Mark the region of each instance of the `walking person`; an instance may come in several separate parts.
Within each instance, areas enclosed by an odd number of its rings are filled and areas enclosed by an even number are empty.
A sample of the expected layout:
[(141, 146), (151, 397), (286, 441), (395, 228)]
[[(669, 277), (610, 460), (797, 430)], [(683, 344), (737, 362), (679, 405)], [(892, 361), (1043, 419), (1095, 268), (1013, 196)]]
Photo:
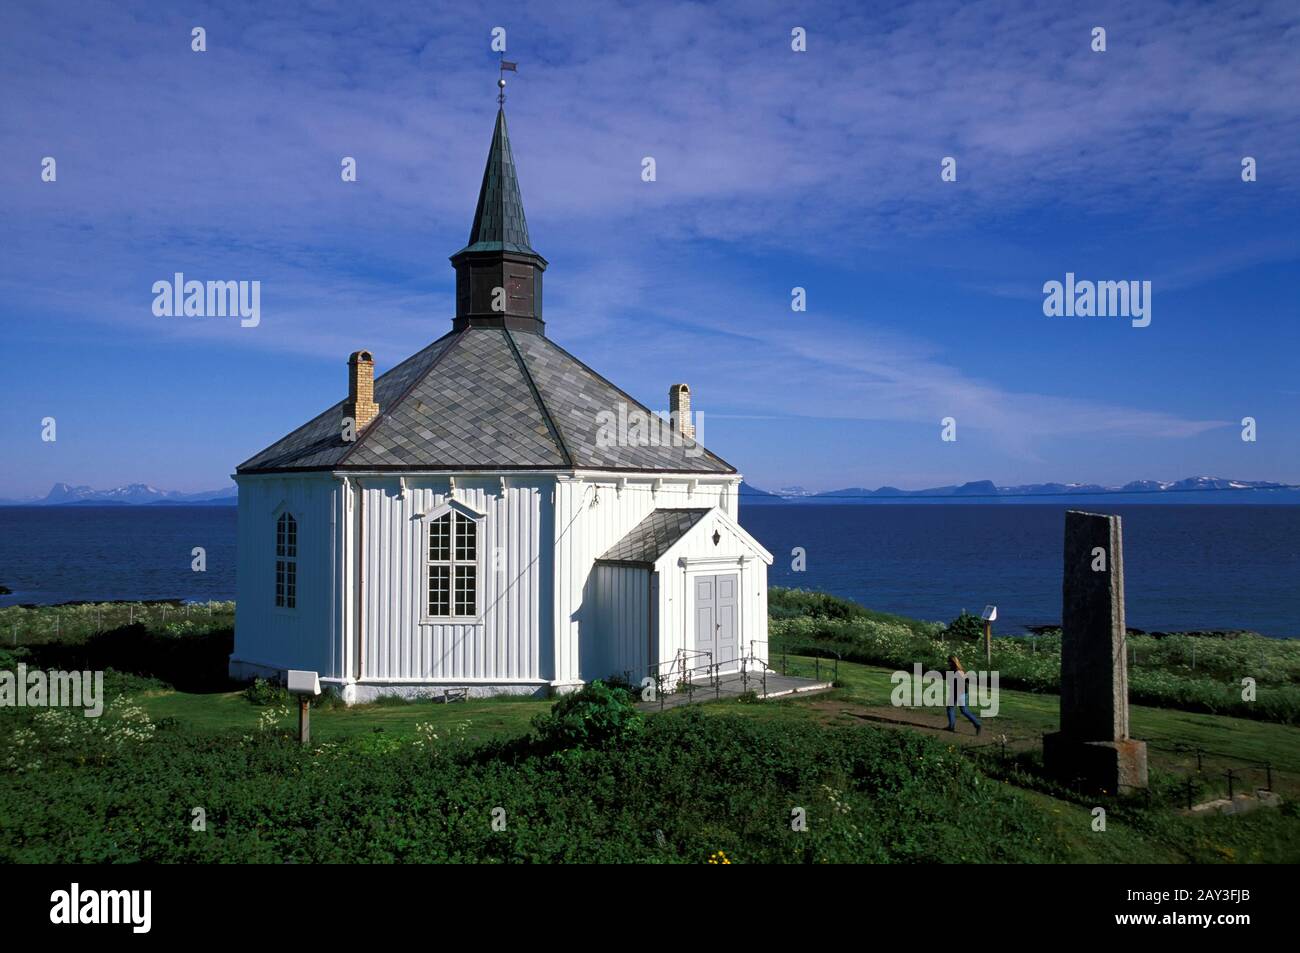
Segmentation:
[(968, 676), (956, 655), (949, 655), (948, 660), (949, 672), (956, 674), (949, 677), (949, 693), (947, 710), (948, 726), (947, 731), (956, 732), (956, 708), (960, 707), (961, 712), (974, 726), (976, 736), (982, 732), (982, 725), (978, 718), (971, 712), (966, 703), (966, 684)]

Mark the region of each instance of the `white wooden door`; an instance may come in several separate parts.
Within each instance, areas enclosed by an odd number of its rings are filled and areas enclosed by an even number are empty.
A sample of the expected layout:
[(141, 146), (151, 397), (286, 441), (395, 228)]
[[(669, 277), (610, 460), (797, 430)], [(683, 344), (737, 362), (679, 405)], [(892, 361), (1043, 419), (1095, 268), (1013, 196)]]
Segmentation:
[[(697, 652), (712, 652), (712, 662), (725, 671), (734, 670), (738, 656), (739, 621), (738, 596), (738, 575), (734, 573), (711, 575), (694, 576), (694, 611), (695, 625), (694, 648)], [(702, 657), (691, 660), (691, 667), (704, 665), (708, 661)]]

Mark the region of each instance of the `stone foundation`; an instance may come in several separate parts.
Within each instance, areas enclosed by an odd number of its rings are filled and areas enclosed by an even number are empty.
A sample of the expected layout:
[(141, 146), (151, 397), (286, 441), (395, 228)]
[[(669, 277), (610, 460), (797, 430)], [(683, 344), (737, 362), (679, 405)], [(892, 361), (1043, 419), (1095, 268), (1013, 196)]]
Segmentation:
[[(347, 683), (335, 682), (329, 686), (349, 705), (371, 703), (387, 696), (412, 700), (424, 699), (442, 701), (450, 691), (454, 698), (483, 698), (507, 695), (521, 697), (544, 698), (550, 694), (549, 682), (525, 683), (482, 683), (470, 684), (451, 682), (434, 682), (414, 684), (399, 684), (376, 681), (370, 682), (363, 681)], [(326, 680), (322, 678), (322, 685), (326, 685)]]
[[(389, 682), (381, 680), (360, 681), (321, 677), (322, 691), (336, 695), (347, 705), (371, 703), (385, 697), (397, 697), (411, 700), (422, 699), (441, 701), (450, 693), (458, 700), (464, 698), (481, 698), (505, 695), (523, 697), (543, 698), (579, 688), (581, 683), (554, 687), (550, 681), (522, 682), (490, 682), (468, 683), (451, 680), (422, 682)], [(230, 658), (228, 670), (230, 679), (240, 682), (250, 682), (257, 678), (284, 684), (287, 668)]]
[(250, 682), (257, 678), (261, 678), (270, 681), (284, 682), (287, 669), (238, 659), (232, 657), (229, 661), (228, 670), (229, 677), (233, 680), (239, 682)]
[(1043, 749), (1045, 768), (1060, 780), (1069, 784), (1080, 783), (1089, 791), (1105, 793), (1131, 794), (1148, 787), (1148, 771), (1147, 750), (1144, 742), (1132, 740), (1101, 742), (1080, 742), (1057, 732), (1045, 736)]

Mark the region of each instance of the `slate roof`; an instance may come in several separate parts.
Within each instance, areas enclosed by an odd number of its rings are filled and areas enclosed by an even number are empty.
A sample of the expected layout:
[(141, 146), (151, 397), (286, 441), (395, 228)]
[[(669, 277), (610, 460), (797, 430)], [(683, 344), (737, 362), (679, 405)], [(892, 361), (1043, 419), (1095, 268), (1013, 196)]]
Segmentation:
[(342, 440), (343, 400), (239, 466), (239, 473), (315, 470), (482, 470), (591, 469), (636, 472), (735, 473), (734, 467), (697, 444), (601, 446), (601, 411), (617, 415), (622, 402), (629, 413), (650, 411), (541, 334), (486, 327), (471, 327), (445, 336), (375, 380), (374, 393), (381, 413), (351, 444)]
[[(648, 443), (601, 446), (610, 429), (602, 416), (651, 412), (537, 331), (511, 330), (507, 321), (472, 319), (375, 380), (373, 393), (380, 413), (352, 443), (342, 440), (343, 400), (237, 467), (239, 473), (327, 470), (490, 470), (584, 469), (673, 473), (736, 473), (733, 467), (694, 442), (660, 445), (657, 432)], [(469, 243), (460, 253), (529, 254), (546, 263), (531, 247), (503, 111), (499, 109)]]
[(653, 511), (616, 544), (599, 558), (599, 562), (638, 566), (650, 566), (703, 518), (709, 509), (677, 509), (661, 508)]

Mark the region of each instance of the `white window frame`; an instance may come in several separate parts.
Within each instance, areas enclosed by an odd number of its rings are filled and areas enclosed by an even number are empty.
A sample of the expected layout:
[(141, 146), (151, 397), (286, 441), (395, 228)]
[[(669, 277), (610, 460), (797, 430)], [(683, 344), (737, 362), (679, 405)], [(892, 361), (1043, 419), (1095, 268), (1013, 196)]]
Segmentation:
[[(428, 625), (439, 624), (475, 624), (481, 622), (484, 609), (484, 582), (486, 575), (487, 556), (485, 542), (485, 515), (457, 501), (448, 501), (426, 514), (422, 520), (422, 531), (420, 535), (421, 553), (419, 562), (420, 623)], [(455, 532), (456, 516), (469, 520), (474, 525), (475, 553), (474, 614), (457, 615), (455, 602), (455, 567), (470, 564), (456, 559)], [(435, 615), (429, 612), (431, 566), (451, 566), (448, 576), (450, 589), (447, 614)], [(433, 523), (451, 513), (450, 559), (445, 561), (430, 559), (430, 548)]]
[[(274, 544), (271, 593), (273, 610), (281, 613), (292, 614), (297, 612), (299, 588), (298, 584), (299, 578), (300, 522), (287, 505), (282, 505), (273, 510), (272, 533)], [(286, 576), (285, 603), (279, 601), (278, 589), (281, 563), (292, 564), (293, 568), (292, 605), (289, 604), (287, 580)], [(293, 555), (280, 555), (280, 521), (285, 518), (293, 521)]]

